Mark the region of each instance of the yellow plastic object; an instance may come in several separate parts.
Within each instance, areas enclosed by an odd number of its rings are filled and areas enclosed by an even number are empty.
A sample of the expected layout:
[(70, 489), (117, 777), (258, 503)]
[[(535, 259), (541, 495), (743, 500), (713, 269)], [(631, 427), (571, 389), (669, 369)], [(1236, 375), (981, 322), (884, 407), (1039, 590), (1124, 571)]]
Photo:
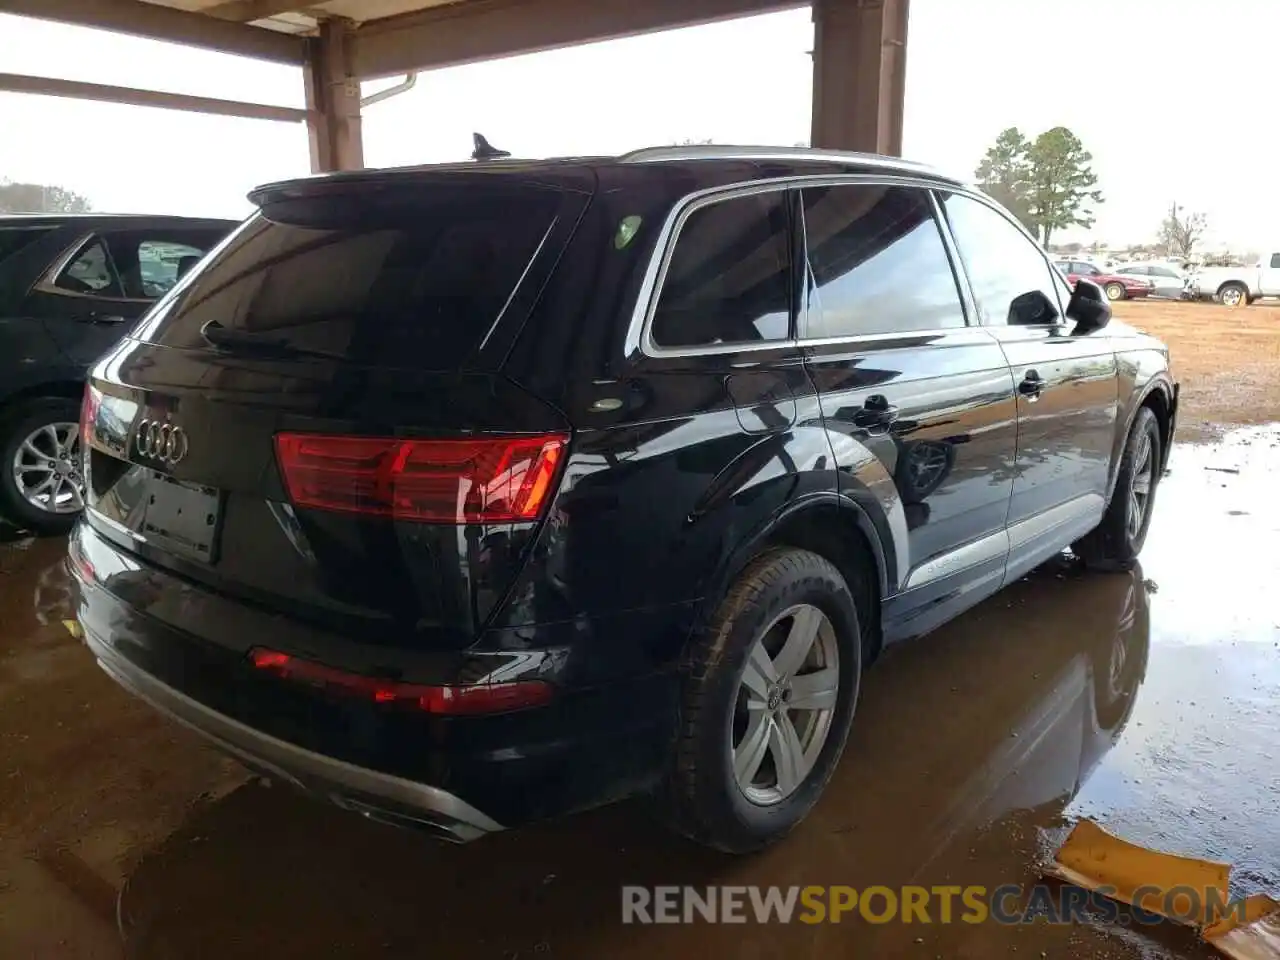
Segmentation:
[(61, 621), (72, 637), (77, 640), (83, 640), (84, 636), (83, 629), (77, 620), (71, 619)]
[[(1090, 820), (1079, 822), (1058, 852), (1054, 863), (1045, 870), (1046, 874), (1184, 924), (1195, 925), (1203, 939), (1232, 960), (1280, 960), (1280, 902), (1260, 894), (1227, 904), (1230, 865), (1153, 851), (1114, 837)], [(1171, 893), (1178, 887), (1195, 891), (1204, 915), (1196, 922), (1189, 914), (1190, 903)]]
[(1220, 952), (1234, 960), (1275, 960), (1280, 957), (1280, 903), (1268, 896), (1259, 894), (1246, 898), (1243, 918), (1238, 917), (1234, 912), (1229, 912), (1226, 918), (1203, 931), (1203, 937)]
[[(1227, 903), (1230, 865), (1158, 852), (1127, 842), (1108, 833), (1092, 821), (1085, 820), (1078, 823), (1057, 854), (1056, 861), (1047, 872), (1069, 883), (1091, 890), (1107, 888), (1104, 892), (1112, 898), (1177, 921), (1201, 927), (1218, 922)], [(1165, 895), (1175, 887), (1190, 887), (1196, 891), (1204, 914), (1193, 922), (1186, 912), (1170, 911)], [(1181, 904), (1188, 911), (1192, 906), (1184, 899)], [(1216, 898), (1209, 894), (1210, 889), (1219, 891)]]

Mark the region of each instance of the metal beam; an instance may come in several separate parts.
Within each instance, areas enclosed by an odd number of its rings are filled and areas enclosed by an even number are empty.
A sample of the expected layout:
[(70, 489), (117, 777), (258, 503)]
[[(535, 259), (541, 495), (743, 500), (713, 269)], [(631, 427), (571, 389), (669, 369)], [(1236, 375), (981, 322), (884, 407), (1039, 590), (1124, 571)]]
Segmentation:
[(909, 0), (814, 0), (815, 37), (811, 144), (817, 147), (901, 156), (904, 105)]
[(16, 74), (0, 73), (0, 90), (14, 92), (98, 101), (285, 122), (301, 122), (307, 119), (307, 111), (302, 109), (101, 84)]
[(205, 48), (299, 66), (304, 60), (304, 40), (281, 32), (246, 25), (135, 0), (0, 0), (0, 12), (79, 25)]
[(354, 25), (347, 21), (337, 18), (320, 22), (318, 36), (309, 39), (304, 77), (308, 117), (311, 166), (314, 173), (361, 169), (364, 165), (363, 155), (360, 82), (353, 73)]
[(356, 75), (366, 78), (451, 66), (700, 24), (804, 6), (806, 0), (633, 0), (629, 2), (604, 2), (597, 0), (469, 0), (441, 5), (418, 12), (366, 22), (360, 29), (355, 61)]

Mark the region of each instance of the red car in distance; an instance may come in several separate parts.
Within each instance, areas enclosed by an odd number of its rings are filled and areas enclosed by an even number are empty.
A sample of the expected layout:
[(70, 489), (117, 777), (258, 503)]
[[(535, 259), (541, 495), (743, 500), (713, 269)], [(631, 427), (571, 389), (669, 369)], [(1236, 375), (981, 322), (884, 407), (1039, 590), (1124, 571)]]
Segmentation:
[(1110, 273), (1092, 263), (1070, 260), (1057, 260), (1054, 265), (1065, 275), (1073, 290), (1081, 276), (1101, 286), (1109, 300), (1114, 301), (1149, 297), (1154, 292), (1154, 283), (1146, 277)]

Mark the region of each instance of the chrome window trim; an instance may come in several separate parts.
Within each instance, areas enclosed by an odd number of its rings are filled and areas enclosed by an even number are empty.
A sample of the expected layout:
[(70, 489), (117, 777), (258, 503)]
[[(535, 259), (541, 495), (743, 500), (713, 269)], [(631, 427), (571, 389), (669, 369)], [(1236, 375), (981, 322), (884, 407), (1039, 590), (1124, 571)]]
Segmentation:
[[(724, 355), (839, 343), (856, 344), (940, 331), (953, 332), (978, 326), (967, 322), (965, 327), (924, 328), (906, 333), (866, 334), (834, 338), (803, 338), (798, 335), (804, 304), (799, 305), (796, 319), (797, 335), (787, 339), (680, 347), (661, 347), (652, 338), (652, 320), (680, 230), (693, 212), (714, 203), (733, 198), (796, 188), (847, 185), (902, 186), (932, 191), (943, 189), (956, 193), (971, 194), (967, 188), (908, 174), (805, 174), (766, 178), (707, 188), (684, 196), (674, 204), (664, 221), (641, 283), (622, 349), (627, 360), (639, 355), (653, 359), (666, 359)], [(946, 247), (950, 224), (940, 220), (935, 223)], [(958, 288), (962, 308), (968, 309), (962, 288)], [(951, 268), (962, 273), (962, 261), (957, 260)]]
[(713, 187), (687, 195), (675, 204), (665, 220), (654, 252), (647, 267), (629, 326), (625, 350), (628, 357), (638, 350), (651, 358), (663, 358), (713, 355), (794, 347), (796, 340), (794, 336), (772, 340), (676, 347), (661, 347), (652, 337), (652, 322), (680, 233), (688, 219), (697, 211), (724, 201), (788, 190), (794, 181), (804, 178), (786, 177)]

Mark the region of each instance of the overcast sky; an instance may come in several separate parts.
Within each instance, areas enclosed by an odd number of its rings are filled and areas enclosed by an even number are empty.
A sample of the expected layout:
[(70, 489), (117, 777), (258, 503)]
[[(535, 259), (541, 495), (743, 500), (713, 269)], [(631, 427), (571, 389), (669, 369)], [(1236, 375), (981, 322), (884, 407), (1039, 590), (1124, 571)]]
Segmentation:
[[(1151, 239), (1171, 199), (1209, 214), (1213, 241), (1280, 250), (1280, 192), (1271, 188), (1278, 147), (1275, 110), (1280, 2), (1271, 0), (911, 0), (904, 153), (968, 177), (999, 130), (1015, 124), (1030, 136), (1058, 124), (1072, 128), (1092, 152), (1106, 202), (1098, 210), (1094, 238), (1125, 243)], [(788, 145), (808, 138), (812, 31), (807, 9), (428, 73), (411, 92), (365, 111), (365, 162), (378, 166), (460, 159), (469, 154), (472, 129), (521, 157), (611, 152), (687, 139)], [(61, 184), (88, 195), (97, 209), (240, 216), (249, 210), (243, 194), (255, 183), (308, 172), (306, 130), (294, 125), (0, 93), (0, 178)], [(300, 71), (167, 44), (0, 15), (0, 70), (301, 106)]]

